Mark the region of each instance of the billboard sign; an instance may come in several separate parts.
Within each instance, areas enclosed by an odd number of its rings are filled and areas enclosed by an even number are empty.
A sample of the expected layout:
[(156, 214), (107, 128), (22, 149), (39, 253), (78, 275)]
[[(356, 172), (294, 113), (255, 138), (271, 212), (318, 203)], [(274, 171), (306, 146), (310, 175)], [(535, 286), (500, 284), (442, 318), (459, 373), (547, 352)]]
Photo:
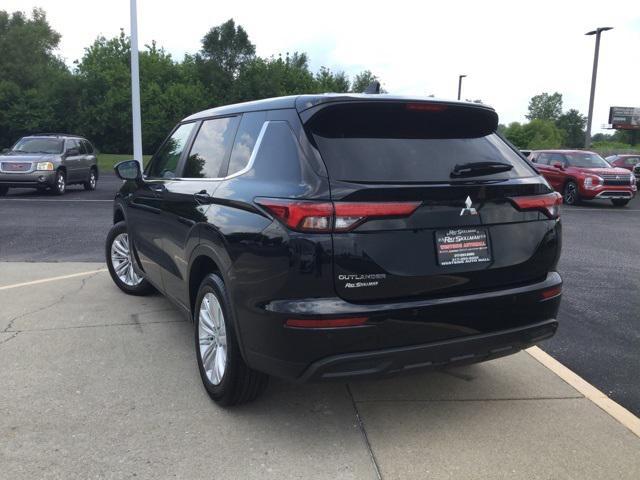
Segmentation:
[(614, 106), (610, 107), (609, 122), (612, 126), (613, 129), (636, 130), (640, 130), (640, 108), (628, 107), (620, 107)]

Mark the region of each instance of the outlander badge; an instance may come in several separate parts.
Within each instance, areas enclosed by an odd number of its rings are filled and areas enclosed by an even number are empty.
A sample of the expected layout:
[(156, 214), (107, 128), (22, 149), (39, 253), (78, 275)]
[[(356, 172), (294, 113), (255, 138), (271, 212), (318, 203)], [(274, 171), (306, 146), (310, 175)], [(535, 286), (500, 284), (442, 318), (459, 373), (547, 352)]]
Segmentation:
[(477, 211), (476, 209), (472, 207), (472, 202), (469, 196), (468, 195), (465, 201), (465, 208), (461, 209), (460, 216), (473, 215), (477, 215)]

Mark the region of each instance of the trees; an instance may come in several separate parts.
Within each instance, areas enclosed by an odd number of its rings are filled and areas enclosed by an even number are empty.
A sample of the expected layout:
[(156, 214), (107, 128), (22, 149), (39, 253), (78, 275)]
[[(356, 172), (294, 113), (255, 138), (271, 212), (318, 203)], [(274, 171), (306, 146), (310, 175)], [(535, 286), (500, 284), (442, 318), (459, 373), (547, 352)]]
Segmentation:
[(562, 94), (557, 92), (550, 94), (543, 92), (542, 94), (536, 95), (530, 99), (527, 116), (525, 117), (529, 120), (540, 119), (538, 120), (556, 121), (562, 113)]
[[(0, 147), (9, 146), (22, 135), (42, 131), (60, 131), (77, 133), (89, 137), (101, 151), (126, 153), (131, 151), (130, 42), (124, 31), (112, 38), (98, 37), (85, 51), (83, 56), (71, 70), (54, 54), (61, 36), (50, 27), (43, 10), (34, 9), (30, 17), (18, 12), (11, 15), (0, 10), (0, 140)], [(322, 67), (316, 74), (310, 70), (307, 54), (300, 52), (263, 58), (255, 54), (256, 49), (245, 30), (231, 19), (210, 29), (203, 38), (201, 51), (177, 61), (153, 41), (140, 52), (140, 77), (143, 147), (144, 153), (152, 153), (175, 124), (190, 113), (224, 104), (270, 97), (305, 93), (362, 91), (376, 77), (368, 70), (355, 76), (353, 84), (344, 72)]]
[(580, 112), (574, 109), (571, 109), (560, 115), (556, 121), (556, 125), (563, 133), (563, 145), (570, 148), (580, 148), (584, 146), (586, 119)]
[(558, 148), (562, 145), (563, 135), (553, 122), (546, 120), (535, 119), (528, 123), (522, 124), (515, 122), (511, 123), (505, 128), (504, 133), (505, 137), (512, 143), (519, 148), (524, 149), (537, 149)]

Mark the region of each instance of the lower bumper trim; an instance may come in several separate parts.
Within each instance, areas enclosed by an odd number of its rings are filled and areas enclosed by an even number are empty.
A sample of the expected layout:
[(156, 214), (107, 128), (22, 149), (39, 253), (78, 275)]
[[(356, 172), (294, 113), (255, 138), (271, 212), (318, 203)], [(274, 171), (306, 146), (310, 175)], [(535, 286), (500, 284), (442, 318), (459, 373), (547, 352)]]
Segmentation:
[(481, 362), (518, 352), (554, 335), (558, 325), (556, 319), (551, 319), (522, 327), (485, 334), (477, 335), (420, 345), (387, 349), (376, 351), (336, 355), (319, 360), (311, 364), (298, 380), (305, 382), (314, 381), (377, 377), (420, 369), (433, 369), (451, 365), (458, 365)]

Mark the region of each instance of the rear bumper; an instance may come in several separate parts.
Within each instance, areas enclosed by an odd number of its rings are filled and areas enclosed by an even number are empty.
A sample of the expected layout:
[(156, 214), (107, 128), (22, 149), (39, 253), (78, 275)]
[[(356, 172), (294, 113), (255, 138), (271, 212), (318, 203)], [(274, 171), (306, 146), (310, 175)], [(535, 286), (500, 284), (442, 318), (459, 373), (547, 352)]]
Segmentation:
[(51, 186), (55, 184), (56, 171), (35, 171), (28, 173), (0, 173), (0, 186), (4, 186), (16, 188), (43, 187)]
[(300, 378), (301, 381), (339, 380), (346, 378), (360, 378), (377, 377), (411, 371), (480, 362), (512, 354), (555, 335), (558, 324), (556, 320), (551, 319), (528, 326), (488, 334), (476, 335), (434, 343), (369, 352), (337, 355), (314, 362), (306, 370)]
[[(458, 296), (379, 304), (355, 304), (336, 298), (273, 301), (263, 306), (263, 313), (258, 316), (255, 310), (240, 313), (244, 357), (250, 367), (276, 376), (298, 381), (309, 381), (377, 376), (425, 368), (435, 368), (443, 365), (478, 362), (514, 353), (554, 334), (557, 327), (556, 321), (561, 295), (556, 292), (546, 297), (543, 292), (554, 291), (563, 284), (558, 272), (550, 272), (543, 280), (525, 285)], [(294, 328), (285, 326), (286, 319), (323, 318), (340, 318), (344, 317), (367, 317), (367, 322), (360, 326), (336, 328)]]

